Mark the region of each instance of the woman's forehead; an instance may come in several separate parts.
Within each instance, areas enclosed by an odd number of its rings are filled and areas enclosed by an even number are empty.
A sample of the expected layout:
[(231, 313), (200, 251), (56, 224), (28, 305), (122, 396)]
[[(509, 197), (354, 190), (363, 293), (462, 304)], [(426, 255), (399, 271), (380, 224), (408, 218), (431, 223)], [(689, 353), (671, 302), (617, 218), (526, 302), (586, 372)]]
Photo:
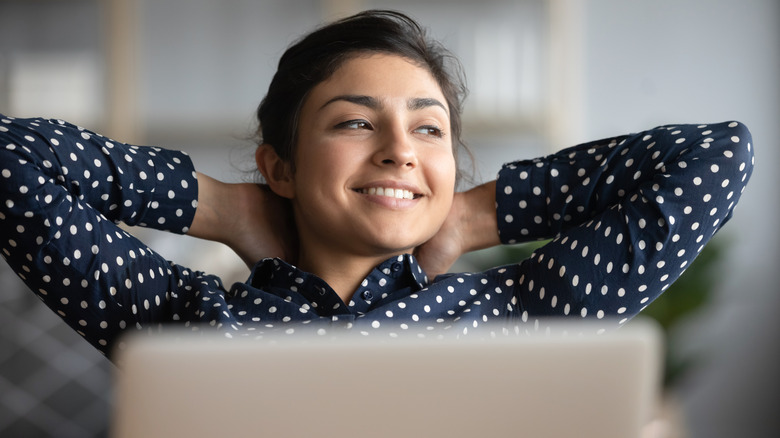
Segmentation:
[(312, 96), (327, 101), (341, 95), (368, 96), (381, 100), (389, 98), (416, 99), (434, 99), (440, 102), (446, 102), (438, 83), (427, 69), (408, 59), (398, 55), (386, 54), (371, 54), (350, 57), (326, 80), (316, 86), (312, 91)]

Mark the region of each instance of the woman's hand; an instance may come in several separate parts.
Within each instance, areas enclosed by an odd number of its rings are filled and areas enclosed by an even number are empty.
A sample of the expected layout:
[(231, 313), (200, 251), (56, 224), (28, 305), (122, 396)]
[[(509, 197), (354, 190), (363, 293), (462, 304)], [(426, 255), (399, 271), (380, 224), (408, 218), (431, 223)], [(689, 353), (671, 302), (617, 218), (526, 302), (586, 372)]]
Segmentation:
[(430, 239), (415, 249), (414, 255), (431, 280), (437, 275), (445, 273), (460, 256), (468, 252), (493, 246), (500, 244), (496, 221), (495, 198), (495, 182), (490, 182), (476, 187), (466, 192), (455, 194), (450, 212), (438, 232)]
[(456, 193), (451, 210), (444, 223), (433, 237), (415, 249), (414, 254), (420, 265), (431, 279), (446, 272), (459, 257), (467, 251), (463, 231), (461, 230), (462, 210), (462, 193)]
[(198, 205), (193, 223), (188, 233), (193, 236), (226, 244), (251, 268), (259, 260), (269, 257), (278, 257), (294, 263), (297, 251), (297, 236), (290, 201), (275, 194), (265, 185), (248, 183), (232, 184), (223, 183), (205, 175), (198, 173)]

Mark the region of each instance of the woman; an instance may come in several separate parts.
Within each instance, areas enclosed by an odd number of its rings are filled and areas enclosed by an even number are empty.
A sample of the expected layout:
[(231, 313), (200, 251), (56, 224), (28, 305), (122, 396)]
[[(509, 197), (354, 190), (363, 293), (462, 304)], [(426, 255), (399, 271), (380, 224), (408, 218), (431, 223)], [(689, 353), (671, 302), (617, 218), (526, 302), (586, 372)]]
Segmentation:
[[(0, 244), (4, 258), (39, 297), (99, 350), (108, 353), (121, 333), (128, 328), (144, 329), (168, 322), (219, 327), (229, 336), (281, 331), (293, 334), (313, 327), (321, 333), (337, 328), (398, 333), (413, 329), (470, 331), (492, 321), (532, 323), (544, 315), (604, 319), (605, 326), (622, 324), (662, 293), (685, 269), (708, 240), (728, 220), (753, 169), (750, 133), (737, 121), (710, 125), (674, 125), (580, 145), (547, 157), (508, 163), (495, 180), (461, 193), (455, 193), (463, 86), (447, 52), (427, 40), (422, 29), (405, 15), (385, 11), (368, 11), (318, 29), (287, 49), (258, 112), (261, 140), (255, 157), (266, 184), (225, 184), (196, 172), (186, 154), (159, 148), (128, 146), (59, 120), (0, 118), (0, 178), (3, 202), (0, 208)], [(227, 243), (253, 269), (248, 281), (225, 288), (219, 278), (169, 262), (114, 224), (121, 221)], [(548, 238), (553, 240), (519, 263), (478, 273), (443, 274), (460, 254), (489, 246)]]

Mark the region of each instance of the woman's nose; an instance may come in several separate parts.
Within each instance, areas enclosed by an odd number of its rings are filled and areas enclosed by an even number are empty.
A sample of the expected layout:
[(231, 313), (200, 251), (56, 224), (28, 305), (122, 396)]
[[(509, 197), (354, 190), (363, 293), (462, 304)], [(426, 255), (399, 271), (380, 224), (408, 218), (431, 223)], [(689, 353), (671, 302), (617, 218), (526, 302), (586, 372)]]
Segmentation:
[(418, 162), (417, 154), (409, 134), (401, 129), (388, 130), (381, 138), (381, 143), (373, 157), (376, 164), (384, 166), (391, 166), (402, 167), (411, 169), (417, 167)]

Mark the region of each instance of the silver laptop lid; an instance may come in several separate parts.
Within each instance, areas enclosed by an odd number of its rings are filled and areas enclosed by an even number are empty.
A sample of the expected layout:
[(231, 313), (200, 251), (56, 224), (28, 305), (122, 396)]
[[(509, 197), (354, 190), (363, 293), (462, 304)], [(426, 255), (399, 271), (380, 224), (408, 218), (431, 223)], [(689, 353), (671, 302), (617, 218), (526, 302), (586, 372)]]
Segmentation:
[(214, 333), (197, 335), (175, 331), (160, 335), (128, 338), (126, 350), (118, 352), (117, 392), (112, 429), (114, 437), (235, 436), (301, 437), (306, 436), (437, 437), (468, 437), (481, 436), (626, 438), (638, 435), (649, 416), (658, 388), (662, 339), (659, 330), (649, 322), (636, 320), (617, 330), (596, 335), (588, 324), (555, 324), (551, 330), (502, 327), (467, 336), (450, 336), (427, 333), (399, 338), (355, 335), (282, 337), (228, 339)]

